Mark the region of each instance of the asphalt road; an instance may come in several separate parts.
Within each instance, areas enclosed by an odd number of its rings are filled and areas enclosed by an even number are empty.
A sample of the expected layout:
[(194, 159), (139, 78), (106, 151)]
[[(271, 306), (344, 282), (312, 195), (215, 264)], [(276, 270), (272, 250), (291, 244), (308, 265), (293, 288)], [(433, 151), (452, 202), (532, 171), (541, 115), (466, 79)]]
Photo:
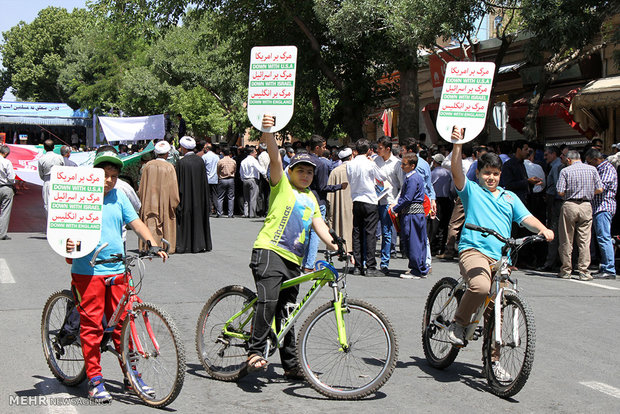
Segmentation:
[[(427, 280), (402, 280), (395, 276), (407, 268), (404, 259), (392, 260), (393, 277), (373, 278), (348, 276), (349, 297), (365, 299), (383, 310), (395, 326), (399, 344), (399, 362), (393, 376), (376, 395), (362, 401), (342, 402), (328, 400), (304, 384), (284, 381), (276, 353), (266, 373), (233, 383), (211, 380), (199, 363), (194, 346), (195, 325), (203, 304), (220, 287), (231, 284), (254, 285), (248, 266), (252, 243), (261, 225), (260, 219), (212, 219), (213, 252), (193, 255), (173, 255), (168, 263), (149, 262), (141, 297), (168, 310), (179, 327), (188, 358), (185, 384), (178, 398), (167, 410), (182, 412), (292, 412), (313, 413), (336, 412), (474, 412), (620, 412), (620, 359), (618, 351), (620, 340), (620, 281), (579, 282), (558, 279), (549, 274), (516, 272), (521, 290), (532, 306), (536, 321), (536, 349), (534, 367), (528, 382), (520, 393), (506, 401), (490, 394), (481, 371), (481, 341), (473, 342), (460, 353), (454, 364), (444, 371), (437, 371), (427, 365), (422, 351), (420, 326), (425, 299), (433, 284), (441, 277), (458, 275), (455, 262), (434, 262), (432, 276)], [(46, 413), (105, 412), (141, 413), (152, 410), (121, 391), (122, 375), (115, 358), (108, 353), (103, 356), (104, 375), (114, 399), (111, 405), (100, 407), (85, 406), (86, 384), (73, 388), (62, 386), (54, 379), (44, 360), (40, 340), (40, 322), (42, 307), (51, 292), (69, 287), (69, 267), (48, 245), (43, 233), (11, 231), (11, 241), (0, 241), (0, 370), (0, 413), (24, 412)], [(326, 289), (312, 305), (317, 306), (330, 299)], [(135, 236), (130, 235), (129, 247), (136, 247)]]

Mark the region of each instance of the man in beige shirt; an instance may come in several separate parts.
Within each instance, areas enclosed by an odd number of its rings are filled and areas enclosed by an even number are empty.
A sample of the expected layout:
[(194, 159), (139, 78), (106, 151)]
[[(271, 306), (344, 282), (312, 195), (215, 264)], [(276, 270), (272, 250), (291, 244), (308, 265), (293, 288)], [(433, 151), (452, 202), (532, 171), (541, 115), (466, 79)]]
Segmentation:
[(232, 218), (234, 214), (234, 202), (235, 186), (234, 179), (236, 168), (236, 162), (231, 157), (231, 152), (229, 148), (225, 146), (222, 150), (224, 157), (218, 161), (217, 166), (218, 184), (218, 195), (216, 205), (216, 217), (221, 217), (223, 214), (223, 203), (225, 198), (228, 200), (227, 205), (228, 208), (227, 213), (229, 218)]

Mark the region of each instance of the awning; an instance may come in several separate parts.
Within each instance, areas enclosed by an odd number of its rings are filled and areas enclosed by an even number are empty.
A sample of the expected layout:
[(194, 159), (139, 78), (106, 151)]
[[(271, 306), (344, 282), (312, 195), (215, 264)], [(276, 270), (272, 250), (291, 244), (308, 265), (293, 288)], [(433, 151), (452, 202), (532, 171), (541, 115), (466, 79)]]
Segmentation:
[(615, 76), (613, 77), (603, 78), (591, 82), (581, 89), (574, 97), (571, 104), (570, 111), (573, 112), (581, 108), (604, 107), (620, 107), (620, 76)]
[(569, 110), (582, 129), (591, 129), (599, 133), (603, 132), (608, 126), (608, 108), (620, 108), (620, 76), (614, 76), (593, 81), (586, 85), (573, 99)]
[(89, 126), (93, 123), (87, 110), (74, 110), (66, 104), (62, 103), (26, 102), (16, 102), (2, 101), (0, 104), (0, 124), (31, 125), (64, 126)]
[[(585, 134), (585, 132), (575, 120), (569, 111), (570, 105), (573, 98), (578, 92), (580, 87), (569, 87), (557, 88), (548, 90), (539, 106), (538, 117), (545, 117), (554, 116), (562, 119), (581, 134)], [(524, 120), (528, 110), (528, 100), (531, 95), (528, 95), (516, 100), (509, 109), (509, 124), (515, 129), (521, 133), (525, 125)]]
[(92, 119), (77, 117), (73, 117), (69, 118), (65, 117), (46, 117), (26, 116), (22, 116), (0, 115), (0, 124), (34, 125), (59, 126), (81, 126), (86, 127), (92, 125)]

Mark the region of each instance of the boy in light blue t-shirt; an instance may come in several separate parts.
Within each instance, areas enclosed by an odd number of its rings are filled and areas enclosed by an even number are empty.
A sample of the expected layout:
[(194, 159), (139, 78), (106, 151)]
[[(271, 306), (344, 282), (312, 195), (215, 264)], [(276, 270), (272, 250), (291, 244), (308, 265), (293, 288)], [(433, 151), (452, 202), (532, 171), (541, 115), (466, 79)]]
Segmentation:
[[(501, 174), (502, 162), (499, 156), (493, 153), (487, 153), (479, 157), (476, 174), (478, 182), (469, 181), (464, 175), (462, 169), (462, 144), (455, 144), (452, 154), (451, 168), (456, 189), (463, 202), (465, 213), (465, 223), (493, 229), (505, 237), (510, 237), (512, 221), (535, 233), (543, 235), (547, 241), (553, 240), (554, 234), (529, 212), (520, 199), (513, 193), (498, 186)], [(459, 245), (459, 264), (461, 273), (469, 285), (461, 300), (455, 314), (455, 321), (451, 323), (448, 332), (448, 336), (453, 345), (464, 346), (464, 334), (473, 314), (484, 301), (491, 288), (491, 265), (501, 257), (502, 242), (493, 237), (483, 237), (481, 233), (464, 228)], [(455, 127), (452, 136), (452, 141), (462, 139), (462, 131)], [(501, 367), (493, 367), (499, 372)]]

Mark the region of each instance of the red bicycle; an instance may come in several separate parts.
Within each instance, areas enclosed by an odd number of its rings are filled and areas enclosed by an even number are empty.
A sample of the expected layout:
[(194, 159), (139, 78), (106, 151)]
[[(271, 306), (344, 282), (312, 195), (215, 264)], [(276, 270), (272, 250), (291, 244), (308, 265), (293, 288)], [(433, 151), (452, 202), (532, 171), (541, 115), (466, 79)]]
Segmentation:
[[(118, 357), (125, 375), (125, 387), (133, 390), (143, 402), (152, 407), (163, 407), (173, 402), (180, 392), (184, 381), (185, 371), (185, 352), (175, 324), (166, 312), (154, 304), (144, 302), (138, 297), (144, 273), (144, 260), (160, 256), (151, 253), (145, 256), (115, 254), (111, 259), (95, 260), (107, 243), (96, 251), (90, 263), (92, 267), (97, 264), (123, 262), (126, 270), (122, 276), (114, 276), (106, 279), (106, 285), (111, 286), (120, 282), (115, 279), (122, 278), (126, 285), (126, 291), (109, 321), (103, 321), (104, 335), (101, 345), (101, 352), (109, 351)], [(64, 384), (70, 386), (77, 386), (86, 379), (86, 370), (79, 335), (79, 314), (75, 305), (73, 293), (69, 290), (62, 290), (54, 293), (49, 297), (43, 309), (41, 326), (42, 346), (47, 363), (55, 377)], [(122, 326), (120, 354), (110, 342), (112, 332), (126, 313)], [(136, 284), (131, 269), (137, 265)]]

